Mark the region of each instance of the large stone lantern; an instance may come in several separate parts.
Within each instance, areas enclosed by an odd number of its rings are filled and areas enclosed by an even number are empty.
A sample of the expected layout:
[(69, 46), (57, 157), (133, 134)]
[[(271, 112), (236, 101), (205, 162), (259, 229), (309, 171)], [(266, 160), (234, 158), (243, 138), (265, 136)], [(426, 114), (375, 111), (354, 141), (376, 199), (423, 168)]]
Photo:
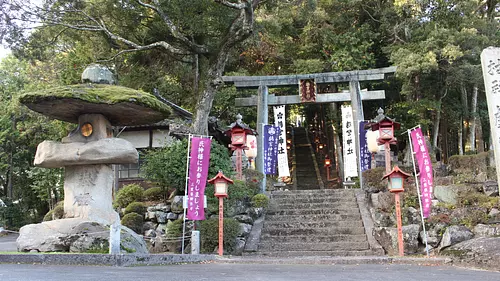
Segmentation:
[[(45, 141), (39, 144), (34, 161), (35, 166), (47, 168), (65, 167), (64, 198), (64, 211), (65, 227), (77, 224), (81, 221), (97, 222), (103, 225), (110, 225), (119, 220), (118, 214), (113, 210), (112, 203), (113, 177), (112, 164), (121, 164), (138, 163), (138, 152), (131, 143), (123, 139), (113, 138), (112, 126), (141, 125), (150, 124), (165, 119), (170, 113), (170, 108), (156, 99), (153, 95), (140, 91), (120, 86), (110, 85), (114, 83), (111, 72), (105, 68), (92, 65), (82, 74), (82, 80), (89, 83), (67, 86), (63, 86), (26, 94), (21, 97), (20, 101), (29, 108), (51, 118), (77, 124), (76, 128), (60, 142), (50, 141)], [(49, 228), (58, 229), (57, 222), (49, 226), (45, 223), (29, 226), (38, 229), (43, 233)], [(30, 250), (26, 247), (19, 250)], [(23, 230), (19, 238), (23, 237)]]

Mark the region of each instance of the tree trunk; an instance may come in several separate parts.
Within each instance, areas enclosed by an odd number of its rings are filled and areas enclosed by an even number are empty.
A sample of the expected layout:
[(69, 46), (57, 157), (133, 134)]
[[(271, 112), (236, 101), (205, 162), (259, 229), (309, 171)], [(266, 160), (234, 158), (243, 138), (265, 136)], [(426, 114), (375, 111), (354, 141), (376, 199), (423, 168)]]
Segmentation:
[(469, 137), (470, 147), (470, 151), (475, 152), (476, 152), (476, 141), (477, 111), (477, 105), (478, 89), (477, 85), (474, 85), (473, 88), (471, 104), (471, 113), (470, 130)]
[(485, 144), (483, 138), (483, 136), (482, 125), (479, 118), (476, 121), (476, 130), (477, 148), (477, 152), (480, 153), (485, 152)]
[(458, 128), (458, 135), (457, 133), (458, 141), (458, 149), (459, 155), (463, 155), (464, 154), (463, 145), (463, 120), (464, 119), (460, 118), (460, 122)]
[[(468, 95), (466, 87), (463, 84), (461, 87), (461, 92), (462, 112), (462, 121), (460, 127), (460, 133), (462, 134), (459, 141), (460, 141), (462, 145), (459, 151), (459, 153), (461, 148), (462, 153), (459, 155), (463, 155), (464, 145), (464, 139), (466, 139), (467, 133), (467, 129), (468, 128), (464, 127), (464, 123), (467, 124), (469, 123), (468, 104), (468, 98), (467, 100)], [(467, 141), (465, 141), (465, 144), (467, 144)]]
[(433, 126), (432, 145), (433, 149), (436, 149), (438, 146), (438, 140), (439, 132), (441, 117), (441, 110), (442, 106), (441, 102), (439, 102), (437, 110), (436, 115)]

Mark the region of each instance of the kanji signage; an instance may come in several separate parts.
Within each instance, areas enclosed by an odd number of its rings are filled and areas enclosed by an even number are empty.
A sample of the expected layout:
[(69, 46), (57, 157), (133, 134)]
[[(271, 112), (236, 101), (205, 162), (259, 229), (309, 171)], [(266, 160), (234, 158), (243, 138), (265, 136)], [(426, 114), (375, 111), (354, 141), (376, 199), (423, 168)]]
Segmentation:
[(370, 122), (364, 121), (360, 121), (359, 124), (359, 131), (360, 155), (361, 171), (365, 171), (371, 169), (371, 154), (368, 148), (367, 135), (367, 131), (364, 126)]
[(275, 106), (274, 109), (275, 126), (280, 127), (280, 132), (278, 140), (278, 177), (289, 177), (290, 175), (288, 164), (288, 161), (286, 145), (286, 126), (285, 105), (281, 106)]
[(421, 128), (416, 128), (410, 132), (411, 142), (412, 140), (413, 151), (417, 160), (418, 165), (420, 173), (420, 187), (422, 199), (422, 205), (423, 215), (426, 219), (430, 214), (432, 202), (433, 186), (433, 172), (431, 160), (428, 151), (425, 140), (422, 133)]
[(342, 115), (342, 121), (343, 143), (344, 167), (344, 178), (357, 177), (358, 175), (357, 171), (356, 150), (355, 131), (353, 121), (352, 107), (349, 105), (343, 105), (341, 109)]
[(278, 155), (278, 145), (281, 129), (280, 131), (280, 127), (276, 126), (269, 125), (265, 125), (263, 130), (264, 134), (263, 133), (264, 139), (264, 173), (267, 174), (272, 174), (272, 175), (276, 174), (277, 163)]
[(489, 48), (484, 49), (481, 55), (481, 60), (484, 82), (488, 108), (492, 140), (495, 159), (498, 183), (500, 180), (500, 48), (489, 47)]
[(211, 139), (209, 138), (205, 138), (193, 137), (191, 141), (190, 160), (189, 165), (188, 188), (187, 213), (187, 219), (194, 220), (205, 220), (204, 207), (204, 195), (207, 179), (209, 166)]

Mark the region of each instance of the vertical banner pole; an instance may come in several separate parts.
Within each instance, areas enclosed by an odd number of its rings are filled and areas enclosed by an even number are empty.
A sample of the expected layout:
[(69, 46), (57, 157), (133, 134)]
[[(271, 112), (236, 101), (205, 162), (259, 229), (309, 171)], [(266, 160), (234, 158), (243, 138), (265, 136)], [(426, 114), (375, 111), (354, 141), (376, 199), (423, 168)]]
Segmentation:
[(186, 167), (185, 188), (185, 194), (183, 198), (183, 226), (182, 245), (181, 254), (184, 254), (185, 231), (186, 214), (188, 205), (187, 199), (188, 189), (188, 183), (189, 175), (188, 177), (189, 172), (190, 154), (190, 150), (191, 140), (193, 136), (189, 133), (188, 138), (187, 155), (186, 159), (187, 159), (186, 163)]
[(417, 175), (416, 167), (415, 163), (413, 145), (410, 133), (411, 129), (407, 131), (409, 139), (409, 143), (411, 151), (412, 160), (414, 171), (416, 188), (417, 190), (418, 198), (420, 207), (420, 211), (423, 229), (424, 235), (424, 240), (426, 249), (427, 257), (430, 257), (429, 251), (428, 240), (423, 212), (422, 200), (421, 195), (419, 184), (419, 178)]

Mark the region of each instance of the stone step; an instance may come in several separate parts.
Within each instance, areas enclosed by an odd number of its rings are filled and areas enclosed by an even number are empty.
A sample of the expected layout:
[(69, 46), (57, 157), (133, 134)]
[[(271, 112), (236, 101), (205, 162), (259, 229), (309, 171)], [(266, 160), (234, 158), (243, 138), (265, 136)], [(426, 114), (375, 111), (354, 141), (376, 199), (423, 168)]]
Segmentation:
[(335, 235), (321, 236), (299, 235), (281, 236), (274, 236), (267, 234), (261, 236), (261, 241), (271, 242), (278, 243), (288, 243), (292, 242), (301, 243), (305, 242), (310, 243), (316, 243), (337, 242), (366, 242), (367, 238), (365, 234), (347, 235), (339, 234)]
[[(294, 202), (298, 200), (303, 200), (303, 202), (313, 202), (318, 199), (318, 202), (327, 201), (331, 201), (340, 200), (345, 201), (352, 200), (350, 201), (356, 200), (354, 197), (349, 195), (345, 196), (341, 194), (323, 194), (325, 195), (317, 194), (307, 194), (308, 191), (315, 191), (313, 190), (296, 190), (304, 192), (303, 194), (286, 195), (284, 194), (273, 194), (272, 197), (274, 199), (278, 199), (289, 200), (289, 202)], [(303, 187), (299, 184), (298, 185), (298, 189), (299, 188)]]
[(335, 257), (358, 256), (370, 256), (374, 255), (373, 251), (369, 250), (354, 251), (346, 250), (340, 250), (336, 251), (263, 251), (247, 253), (244, 253), (245, 256), (251, 256), (274, 257), (291, 257), (312, 256), (316, 256), (318, 257), (323, 256)]
[(317, 228), (313, 229), (309, 228), (274, 228), (264, 227), (262, 230), (262, 235), (267, 234), (275, 236), (300, 235), (313, 235), (324, 236), (331, 235), (350, 234), (354, 235), (359, 234), (365, 234), (365, 230), (364, 227), (344, 227), (322, 228)]
[(357, 221), (298, 221), (294, 222), (286, 221), (267, 221), (264, 223), (264, 227), (267, 228), (314, 228), (312, 229), (319, 228), (338, 228), (359, 227), (363, 227), (363, 222), (359, 220)]
[(306, 202), (298, 201), (295, 203), (285, 203), (281, 202), (278, 207), (280, 210), (291, 209), (318, 209), (337, 208), (341, 209), (352, 208), (358, 208), (357, 202), (322, 202), (318, 203), (312, 202)]
[(303, 215), (334, 214), (355, 215), (359, 214), (359, 209), (355, 208), (330, 208), (326, 209), (295, 209), (279, 210), (271, 214), (274, 215), (280, 215), (284, 216), (289, 215)]
[(343, 214), (329, 214), (307, 215), (289, 215), (285, 216), (281, 215), (266, 215), (266, 221), (320, 221), (318, 220), (330, 221), (360, 220), (361, 216), (359, 212), (356, 214), (349, 214), (351, 215)]
[(351, 204), (356, 204), (357, 206), (357, 202), (355, 198), (351, 197), (326, 197), (328, 196), (316, 198), (308, 197), (296, 197), (292, 198), (276, 197), (273, 196), (272, 200), (276, 203), (279, 204), (286, 204), (299, 203), (303, 204), (310, 203), (316, 203), (320, 204), (323, 203), (336, 204), (336, 205), (344, 203)]
[(259, 249), (262, 249), (264, 251), (322, 251), (355, 250), (369, 250), (369, 245), (367, 241), (363, 242), (333, 242), (325, 243), (327, 242), (319, 243), (281, 243), (265, 242), (266, 241), (259, 243)]

